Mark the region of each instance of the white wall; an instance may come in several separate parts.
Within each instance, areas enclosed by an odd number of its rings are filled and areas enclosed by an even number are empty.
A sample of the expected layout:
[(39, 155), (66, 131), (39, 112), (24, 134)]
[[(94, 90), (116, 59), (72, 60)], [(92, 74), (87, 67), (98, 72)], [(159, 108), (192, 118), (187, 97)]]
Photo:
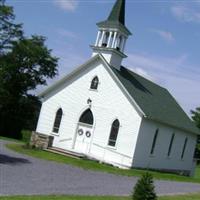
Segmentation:
[[(176, 129), (174, 129), (165, 125), (145, 119), (143, 119), (141, 125), (141, 126), (134, 156), (133, 165), (134, 167), (145, 168), (160, 169), (183, 170), (191, 170), (193, 166), (193, 160), (194, 150), (196, 142), (196, 135), (189, 133)], [(159, 131), (155, 147), (154, 155), (150, 155), (153, 139), (157, 128), (159, 128)], [(171, 137), (174, 132), (175, 136), (171, 151), (170, 157), (167, 156), (169, 146)], [(184, 157), (182, 160), (181, 156), (184, 143), (186, 136), (188, 139), (187, 145), (186, 147)]]
[[(121, 54), (119, 53), (121, 52), (114, 52), (118, 50), (113, 50), (112, 52), (108, 51), (101, 50), (101, 53), (106, 60), (110, 65), (115, 67), (116, 69), (120, 69), (122, 61), (122, 57), (123, 58)], [(95, 51), (97, 52), (94, 51), (92, 55), (93, 56), (97, 56), (95, 55), (99, 54), (99, 50)]]
[[(65, 149), (71, 150), (75, 139), (78, 120), (83, 111), (88, 108), (87, 101), (89, 97), (92, 101), (92, 105), (91, 109), (95, 119), (92, 143), (89, 154), (94, 157), (98, 158), (100, 160), (115, 164), (119, 166), (121, 162), (124, 167), (131, 167), (133, 155), (135, 148), (137, 136), (140, 126), (141, 118), (117, 85), (103, 64), (101, 64), (100, 59), (98, 59), (79, 73), (79, 76), (75, 76), (65, 83), (60, 90), (58, 90), (47, 97), (43, 103), (36, 131), (46, 134), (54, 135), (54, 146)], [(116, 148), (112, 148), (107, 146), (111, 125), (116, 118), (118, 118), (120, 122), (120, 127), (117, 141)], [(56, 112), (59, 107), (62, 107), (64, 113), (61, 124), (59, 134), (52, 133), (52, 129)], [(92, 78), (97, 75), (98, 76), (100, 83), (97, 91), (89, 90)]]

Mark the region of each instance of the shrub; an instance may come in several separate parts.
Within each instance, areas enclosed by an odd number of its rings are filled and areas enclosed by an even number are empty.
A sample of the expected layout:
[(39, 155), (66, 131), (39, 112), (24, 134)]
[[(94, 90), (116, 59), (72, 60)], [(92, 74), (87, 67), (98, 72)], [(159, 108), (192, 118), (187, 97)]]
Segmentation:
[(26, 143), (27, 144), (29, 144), (32, 132), (28, 130), (23, 130), (21, 131), (22, 137), (22, 141)]
[(134, 189), (133, 193), (132, 194), (132, 199), (135, 200), (157, 200), (157, 196), (155, 192), (155, 186), (154, 188), (153, 178), (151, 174), (147, 173), (145, 173), (138, 181), (135, 186)]

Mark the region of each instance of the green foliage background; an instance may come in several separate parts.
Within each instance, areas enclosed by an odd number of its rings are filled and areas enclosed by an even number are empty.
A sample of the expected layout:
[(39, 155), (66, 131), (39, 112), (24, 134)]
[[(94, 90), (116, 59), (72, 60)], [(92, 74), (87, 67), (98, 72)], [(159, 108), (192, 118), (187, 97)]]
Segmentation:
[[(196, 125), (199, 129), (199, 133), (200, 131), (200, 107), (197, 107), (196, 110), (191, 110), (192, 118)], [(197, 144), (195, 153), (195, 157), (199, 159), (200, 159), (200, 134), (197, 138)], [(200, 163), (200, 160), (198, 160), (198, 163)]]
[(42, 36), (34, 35), (29, 38), (25, 36), (22, 24), (15, 24), (15, 16), (12, 7), (5, 4), (5, 0), (0, 0), (0, 72), (0, 135), (8, 137), (20, 138), (22, 137), (21, 132), (22, 129), (35, 129), (37, 118), (40, 108), (40, 101), (34, 93), (38, 86), (47, 84), (47, 79), (54, 78), (57, 74), (57, 66), (58, 58), (51, 55), (52, 51), (45, 45), (46, 38)]

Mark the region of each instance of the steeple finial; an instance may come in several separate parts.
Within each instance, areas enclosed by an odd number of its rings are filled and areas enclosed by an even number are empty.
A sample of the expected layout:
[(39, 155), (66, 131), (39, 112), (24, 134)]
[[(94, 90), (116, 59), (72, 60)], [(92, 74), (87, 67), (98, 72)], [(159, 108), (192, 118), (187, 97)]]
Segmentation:
[(108, 21), (115, 21), (119, 22), (123, 25), (125, 25), (125, 0), (117, 0), (108, 18)]

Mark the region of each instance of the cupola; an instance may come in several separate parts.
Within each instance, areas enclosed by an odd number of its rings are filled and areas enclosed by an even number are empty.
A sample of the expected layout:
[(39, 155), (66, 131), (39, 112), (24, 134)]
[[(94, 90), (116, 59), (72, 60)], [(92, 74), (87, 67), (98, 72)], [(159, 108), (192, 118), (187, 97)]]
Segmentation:
[(111, 12), (107, 20), (97, 23), (97, 25), (99, 29), (96, 40), (95, 45), (92, 45), (93, 52), (92, 56), (94, 56), (99, 53), (102, 54), (109, 64), (116, 68), (120, 70), (122, 59), (127, 57), (124, 53), (125, 45), (129, 35), (131, 35), (131, 32), (126, 28), (125, 23), (125, 0), (117, 0), (111, 11)]

